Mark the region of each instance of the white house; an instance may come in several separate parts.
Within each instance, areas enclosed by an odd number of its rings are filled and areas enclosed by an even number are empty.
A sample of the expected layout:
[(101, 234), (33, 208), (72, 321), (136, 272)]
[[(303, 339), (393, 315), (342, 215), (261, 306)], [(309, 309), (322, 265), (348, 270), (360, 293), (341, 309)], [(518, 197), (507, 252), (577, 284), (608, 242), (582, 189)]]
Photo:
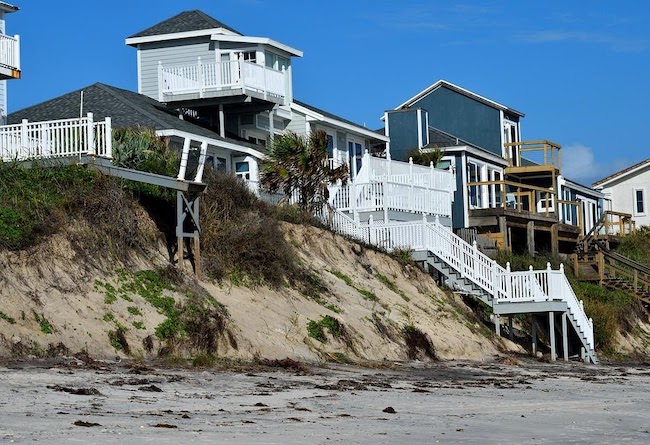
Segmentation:
[(612, 210), (631, 214), (637, 226), (646, 226), (650, 225), (650, 202), (648, 195), (650, 192), (650, 158), (629, 167), (593, 183), (593, 187), (603, 193), (605, 201), (605, 209)]

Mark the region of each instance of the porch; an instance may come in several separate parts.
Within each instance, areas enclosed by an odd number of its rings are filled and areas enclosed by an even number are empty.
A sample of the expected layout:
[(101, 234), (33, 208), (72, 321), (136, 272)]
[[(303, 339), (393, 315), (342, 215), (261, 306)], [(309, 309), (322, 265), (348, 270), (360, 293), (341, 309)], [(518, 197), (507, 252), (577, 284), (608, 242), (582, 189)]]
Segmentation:
[(20, 58), (20, 40), (19, 35), (11, 36), (0, 34), (0, 80), (9, 79), (18, 79), (21, 77)]
[(159, 62), (158, 68), (159, 102), (165, 102), (184, 101), (208, 98), (215, 98), (252, 97), (258, 99), (280, 104), (288, 104), (289, 78), (284, 70), (280, 71), (242, 59), (217, 62), (204, 62), (199, 57), (196, 63), (186, 65), (164, 66)]

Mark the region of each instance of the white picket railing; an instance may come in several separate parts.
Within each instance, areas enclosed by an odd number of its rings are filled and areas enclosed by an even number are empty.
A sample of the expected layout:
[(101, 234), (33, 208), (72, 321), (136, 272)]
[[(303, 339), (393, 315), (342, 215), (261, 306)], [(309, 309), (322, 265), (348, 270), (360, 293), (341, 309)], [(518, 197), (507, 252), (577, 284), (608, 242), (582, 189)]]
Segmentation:
[(562, 301), (566, 303), (569, 313), (575, 318), (578, 329), (584, 333), (583, 344), (587, 350), (594, 351), (593, 321), (587, 317), (582, 302), (578, 300), (565, 275), (563, 265), (557, 270), (552, 270), (549, 263), (546, 270), (533, 270), (518, 272), (511, 272), (509, 264), (504, 268), (478, 250), (476, 244), (470, 245), (440, 223), (437, 217), (434, 223), (427, 222), (426, 217), (420, 222), (382, 223), (375, 223), (372, 218), (366, 223), (360, 223), (336, 210), (330, 216), (332, 229), (363, 242), (381, 247), (389, 251), (397, 249), (426, 250), (431, 252), (466, 278), (475, 283), (492, 297), (492, 304), (496, 305), (505, 303)]
[(29, 122), (25, 119), (19, 124), (0, 126), (0, 158), (1, 162), (19, 161), (33, 159), (47, 159), (86, 155), (94, 155), (107, 158), (112, 158), (112, 142), (111, 119), (107, 117), (104, 121), (94, 122), (92, 113), (88, 113), (87, 117), (41, 122)]
[(0, 65), (13, 69), (20, 70), (20, 39), (18, 35), (12, 37), (4, 34), (0, 34)]
[(255, 91), (262, 94), (267, 98), (272, 97), (284, 100), (287, 96), (287, 75), (285, 71), (280, 71), (261, 65), (241, 59), (237, 60), (205, 63), (199, 57), (196, 63), (187, 65), (169, 66), (158, 65), (159, 91), (159, 99), (162, 103), (175, 95), (196, 93), (201, 98), (209, 92), (237, 88)]
[(453, 172), (449, 170), (436, 169), (432, 166), (428, 167), (397, 161), (370, 156), (367, 150), (362, 161), (362, 166), (359, 172), (350, 183), (344, 186), (339, 185), (331, 186), (329, 204), (338, 210), (356, 212), (390, 210), (422, 214), (423, 213), (445, 217), (451, 217), (451, 209), (455, 187), (455, 178)]

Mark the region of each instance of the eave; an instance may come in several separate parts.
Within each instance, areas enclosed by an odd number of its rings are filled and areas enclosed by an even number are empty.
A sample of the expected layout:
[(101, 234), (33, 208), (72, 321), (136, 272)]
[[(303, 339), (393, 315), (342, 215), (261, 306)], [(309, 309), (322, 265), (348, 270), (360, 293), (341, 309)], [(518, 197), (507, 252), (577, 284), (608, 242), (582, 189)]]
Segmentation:
[(283, 51), (293, 56), (299, 57), (303, 57), (303, 52), (299, 50), (269, 38), (234, 35), (215, 34), (211, 36), (211, 40), (225, 42), (257, 44), (267, 45)]
[(237, 35), (231, 31), (221, 27), (217, 28), (199, 30), (165, 34), (137, 37), (133, 37), (125, 39), (126, 45), (132, 46), (136, 46), (143, 43), (152, 43), (157, 42), (183, 39), (195, 37), (211, 37), (216, 34), (229, 35)]

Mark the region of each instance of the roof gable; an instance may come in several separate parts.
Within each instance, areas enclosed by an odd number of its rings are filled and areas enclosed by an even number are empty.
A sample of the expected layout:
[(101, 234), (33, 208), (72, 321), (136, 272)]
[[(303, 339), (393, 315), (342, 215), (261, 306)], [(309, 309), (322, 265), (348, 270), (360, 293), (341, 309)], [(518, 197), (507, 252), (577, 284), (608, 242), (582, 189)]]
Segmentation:
[(409, 107), (432, 92), (440, 88), (446, 88), (460, 94), (499, 110), (509, 112), (523, 118), (524, 114), (516, 110), (484, 97), (463, 88), (441, 79), (429, 87), (414, 96), (394, 109), (397, 110)]
[(150, 27), (127, 38), (145, 37), (170, 34), (204, 30), (210, 30), (219, 28), (223, 28), (238, 35), (242, 35), (241, 33), (213, 18), (199, 10), (192, 10), (182, 12), (170, 18)]
[(629, 176), (633, 174), (647, 166), (650, 166), (650, 158), (649, 158), (620, 171), (606, 177), (593, 183), (592, 185), (594, 188), (599, 187), (601, 188), (607, 184), (611, 183), (615, 180), (620, 180), (627, 176)]

